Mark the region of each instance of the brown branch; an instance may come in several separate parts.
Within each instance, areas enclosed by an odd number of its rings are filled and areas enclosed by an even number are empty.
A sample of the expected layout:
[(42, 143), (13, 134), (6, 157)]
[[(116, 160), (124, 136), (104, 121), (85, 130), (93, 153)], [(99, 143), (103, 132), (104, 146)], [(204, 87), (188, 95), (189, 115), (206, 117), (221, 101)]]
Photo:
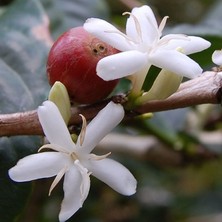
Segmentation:
[[(210, 72), (205, 72), (202, 76), (186, 82), (181, 85), (178, 91), (165, 100), (152, 101), (132, 111), (133, 115), (137, 114), (141, 114), (149, 112), (154, 112), (187, 107), (196, 105), (209, 103), (212, 104), (221, 104), (222, 98), (222, 73)], [(7, 114), (0, 115), (0, 136), (28, 135), (43, 135), (43, 132), (37, 116), (36, 110), (21, 113)], [(72, 125), (81, 124), (81, 119), (79, 116), (80, 113), (85, 116), (87, 120), (91, 119), (111, 100), (109, 99), (105, 100), (100, 103), (72, 108), (72, 116), (69, 124)], [(127, 111), (126, 117), (130, 117), (131, 113)], [(115, 100), (118, 99), (118, 96), (115, 96), (111, 99)]]
[[(144, 136), (140, 136), (121, 134), (110, 133), (98, 144), (97, 149), (99, 149), (103, 152), (109, 152), (123, 154), (127, 156), (133, 156), (133, 157), (143, 161), (147, 161), (159, 167), (179, 167), (185, 166), (191, 164), (200, 164), (206, 161), (214, 160), (220, 157), (219, 153), (214, 152), (208, 149), (202, 144), (195, 144), (195, 152), (190, 152), (185, 149), (179, 150), (175, 149), (171, 146), (169, 146), (159, 140), (155, 136), (149, 135)], [(202, 135), (198, 132), (198, 138), (203, 136), (209, 138), (213, 135), (214, 139), (213, 143), (217, 145), (218, 141), (221, 145), (221, 136), (216, 133), (209, 132)], [(205, 144), (209, 144), (208, 143), (205, 138)], [(212, 141), (209, 143), (212, 144)]]
[(167, 110), (188, 107), (196, 105), (211, 103), (209, 104), (221, 104), (222, 100), (222, 73), (210, 72), (205, 72), (202, 76), (186, 82), (181, 85), (178, 91), (166, 99), (157, 101), (152, 101), (138, 108), (137, 110), (139, 113), (154, 112)]
[(7, 114), (0, 115), (0, 136), (5, 136), (24, 135), (39, 135), (43, 134), (41, 126), (39, 122), (36, 110), (24, 112), (19, 113)]

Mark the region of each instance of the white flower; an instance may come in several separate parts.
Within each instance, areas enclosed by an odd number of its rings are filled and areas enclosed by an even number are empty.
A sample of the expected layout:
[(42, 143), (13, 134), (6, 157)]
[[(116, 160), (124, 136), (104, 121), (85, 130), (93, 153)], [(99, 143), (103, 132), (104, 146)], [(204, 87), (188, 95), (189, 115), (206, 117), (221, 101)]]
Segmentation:
[(38, 109), (38, 115), (45, 134), (50, 143), (43, 146), (40, 149), (48, 148), (53, 150), (28, 156), (18, 161), (17, 165), (9, 170), (9, 175), (13, 180), (18, 182), (29, 181), (41, 178), (46, 178), (56, 176), (49, 190), (49, 194), (64, 175), (64, 182), (63, 186), (64, 192), (64, 198), (61, 206), (61, 210), (59, 216), (59, 221), (65, 221), (73, 215), (82, 205), (88, 194), (90, 186), (90, 174), (91, 174), (104, 182), (118, 192), (124, 195), (131, 195), (135, 193), (136, 189), (136, 181), (132, 174), (121, 164), (113, 160), (106, 158), (109, 154), (102, 156), (97, 156), (91, 152), (101, 139), (111, 131), (122, 119), (124, 115), (124, 111), (121, 105), (118, 105), (111, 102), (102, 110), (98, 114), (87, 126), (84, 117), (83, 120), (83, 127), (76, 144), (72, 141), (67, 127), (58, 109), (54, 103), (50, 101), (46, 101)]
[(134, 8), (131, 13), (126, 13), (130, 15), (126, 24), (126, 34), (122, 33), (112, 25), (104, 20), (93, 18), (87, 20), (84, 25), (85, 30), (86, 30), (98, 38), (114, 47), (122, 52), (104, 58), (99, 61), (97, 65), (97, 75), (107, 81), (131, 75), (134, 91), (140, 91), (147, 73), (151, 65), (153, 65), (185, 77), (194, 78), (203, 72), (200, 66), (186, 55), (201, 51), (209, 47), (210, 43), (202, 38), (193, 36), (188, 36), (180, 34), (172, 34), (166, 35), (161, 38), (163, 29), (164, 28), (168, 17), (164, 17), (159, 26), (151, 9), (149, 6), (143, 6), (138, 8)]
[(213, 54), (212, 55), (212, 60), (216, 65), (221, 66), (222, 66), (222, 50), (215, 50)]

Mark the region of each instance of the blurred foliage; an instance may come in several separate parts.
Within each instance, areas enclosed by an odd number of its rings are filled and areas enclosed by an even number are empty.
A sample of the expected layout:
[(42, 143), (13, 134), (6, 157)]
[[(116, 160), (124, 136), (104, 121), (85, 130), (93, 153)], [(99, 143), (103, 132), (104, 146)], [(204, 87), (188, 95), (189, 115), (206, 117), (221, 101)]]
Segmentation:
[[(222, 214), (222, 174), (220, 170), (222, 163), (219, 158), (209, 161), (188, 162), (201, 148), (221, 154), (222, 148), (221, 122), (222, 118), (221, 106), (203, 105), (202, 106), (157, 113), (150, 119), (131, 120), (125, 123), (120, 131), (133, 135), (155, 136), (166, 149), (176, 150), (185, 154), (184, 165), (178, 167), (158, 165), (151, 161), (135, 158), (131, 155), (112, 154), (114, 158), (119, 160), (129, 168), (138, 180), (138, 193), (131, 197), (124, 197), (116, 193), (101, 182), (93, 178), (90, 194), (83, 206), (69, 221), (81, 221), (94, 222), (98, 221), (113, 222), (131, 221), (152, 222), (191, 222), (208, 221), (213, 221), (216, 216)], [(69, 28), (82, 25), (88, 17), (98, 17), (117, 23), (123, 30), (127, 16), (121, 16), (122, 12), (131, 10), (134, 5), (149, 4), (154, 10), (158, 18), (169, 15), (166, 33), (183, 33), (202, 36), (212, 42), (211, 48), (193, 56), (207, 71), (212, 67), (211, 55), (214, 50), (222, 48), (222, 33), (221, 18), (222, 2), (206, 0), (146, 0), (141, 1), (131, 0), (112, 1), (98, 0), (16, 0), (12, 1), (0, 1), (0, 113), (10, 113), (34, 109), (46, 99), (49, 91), (45, 70), (45, 65), (48, 51), (50, 47), (50, 36), (54, 39)], [(55, 189), (50, 197), (46, 196), (52, 180), (41, 180), (30, 183), (14, 183), (8, 178), (7, 170), (16, 163), (18, 159), (36, 151), (40, 145), (41, 141), (38, 137), (19, 137), (10, 138), (4, 137), (0, 138), (0, 221), (35, 222), (48, 222), (57, 221), (60, 203), (62, 199), (62, 183)], [(128, 84), (123, 80), (116, 91), (128, 91)], [(201, 137), (203, 131), (208, 139)], [(49, 21), (49, 31), (47, 27), (47, 17)], [(222, 217), (218, 221), (222, 221)]]
[[(49, 88), (45, 73), (45, 62), (49, 48), (49, 45), (42, 41), (36, 33), (36, 30), (39, 31), (44, 27), (44, 12), (40, 2), (34, 1), (17, 0), (8, 6), (1, 15), (0, 20), (0, 107), (0, 113), (10, 113), (34, 109), (45, 100)], [(14, 137), (10, 138), (4, 137), (0, 138), (0, 189), (1, 193), (0, 198), (0, 221), (13, 221), (15, 217), (19, 214), (25, 203), (31, 189), (31, 183), (17, 184), (10, 180), (7, 173), (8, 169), (14, 165), (18, 159), (35, 151), (40, 145), (40, 138), (36, 137)]]

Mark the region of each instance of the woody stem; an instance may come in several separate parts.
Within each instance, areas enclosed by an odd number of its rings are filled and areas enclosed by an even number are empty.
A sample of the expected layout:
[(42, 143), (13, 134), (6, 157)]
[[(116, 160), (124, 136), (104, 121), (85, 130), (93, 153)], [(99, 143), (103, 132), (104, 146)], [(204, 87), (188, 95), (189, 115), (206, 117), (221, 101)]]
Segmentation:
[[(130, 118), (136, 115), (142, 114), (150, 112), (156, 112), (180, 108), (188, 107), (196, 105), (205, 104), (222, 104), (222, 73), (210, 72), (205, 72), (203, 75), (197, 78), (193, 79), (181, 84), (177, 92), (172, 95), (164, 100), (159, 100), (151, 101), (133, 110), (126, 112), (125, 118)], [(0, 136), (30, 135), (43, 135), (43, 131), (38, 119), (37, 113), (36, 109), (31, 111), (9, 114), (0, 114)], [(79, 114), (82, 114), (88, 121), (97, 115), (96, 114), (111, 100), (115, 102), (121, 102), (121, 96), (114, 96), (110, 99), (108, 99), (96, 104), (81, 106), (72, 108), (72, 115), (70, 120), (69, 125), (76, 125), (81, 124), (82, 120)]]

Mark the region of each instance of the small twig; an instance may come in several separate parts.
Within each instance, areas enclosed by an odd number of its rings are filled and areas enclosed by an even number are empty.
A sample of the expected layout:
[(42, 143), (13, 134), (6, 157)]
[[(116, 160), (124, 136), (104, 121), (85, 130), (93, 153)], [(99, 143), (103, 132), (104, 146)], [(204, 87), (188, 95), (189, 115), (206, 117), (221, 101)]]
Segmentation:
[(152, 101), (138, 108), (137, 111), (141, 113), (162, 111), (173, 109), (188, 107), (196, 105), (205, 104), (209, 103), (210, 104), (221, 104), (222, 100), (222, 73), (210, 72), (205, 72), (202, 76), (186, 82), (180, 86), (178, 91), (166, 99), (164, 100)]
[[(186, 82), (181, 85), (178, 91), (165, 100), (151, 101), (144, 105), (139, 107), (131, 112), (135, 115), (151, 112), (155, 112), (180, 108), (209, 103), (210, 104), (221, 104), (222, 98), (222, 73), (210, 72), (205, 72), (202, 76)], [(28, 135), (43, 135), (43, 132), (40, 123), (39, 123), (36, 110), (31, 111), (23, 112), (22, 113), (6, 114), (0, 115), (0, 136)], [(95, 104), (76, 107), (72, 108), (72, 116), (70, 120), (69, 125), (76, 125), (81, 124), (81, 117), (78, 115), (81, 114), (88, 120), (92, 119), (110, 100), (110, 98), (99, 103)], [(130, 111), (126, 115), (126, 117), (131, 117)], [(117, 96), (114, 96), (112, 99), (115, 101)]]
[(23, 112), (19, 113), (7, 114), (0, 115), (0, 136), (5, 136), (24, 135), (42, 135), (43, 133), (37, 114), (36, 109), (32, 111)]
[[(147, 161), (157, 166), (166, 167), (180, 167), (185, 166), (191, 164), (199, 164), (204, 163), (207, 159), (207, 161), (214, 160), (219, 157), (218, 153), (211, 151), (207, 149), (202, 145), (196, 146), (195, 152), (190, 153), (185, 150), (177, 150), (164, 144), (159, 140), (156, 137), (148, 135), (144, 136), (140, 136), (120, 134), (111, 133), (104, 138), (99, 144), (97, 148), (104, 152), (110, 151), (113, 153), (120, 153), (128, 156), (132, 156), (140, 160)], [(209, 137), (212, 134), (208, 134)]]

